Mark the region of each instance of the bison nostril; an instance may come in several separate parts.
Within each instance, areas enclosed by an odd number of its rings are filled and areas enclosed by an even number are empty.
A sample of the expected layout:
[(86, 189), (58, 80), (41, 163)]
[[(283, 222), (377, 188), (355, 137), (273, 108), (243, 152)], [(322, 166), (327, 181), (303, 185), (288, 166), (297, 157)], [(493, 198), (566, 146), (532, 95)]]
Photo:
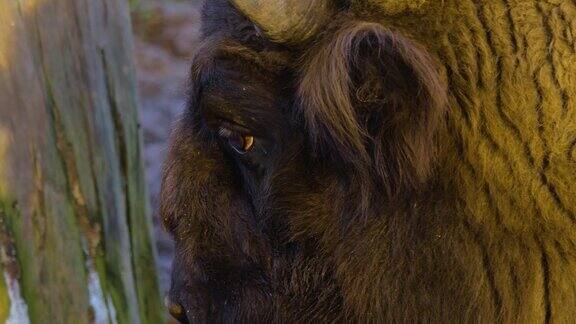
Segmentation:
[(186, 317), (184, 308), (178, 303), (174, 303), (167, 295), (164, 302), (165, 306), (172, 317), (182, 323), (187, 323), (187, 319)]

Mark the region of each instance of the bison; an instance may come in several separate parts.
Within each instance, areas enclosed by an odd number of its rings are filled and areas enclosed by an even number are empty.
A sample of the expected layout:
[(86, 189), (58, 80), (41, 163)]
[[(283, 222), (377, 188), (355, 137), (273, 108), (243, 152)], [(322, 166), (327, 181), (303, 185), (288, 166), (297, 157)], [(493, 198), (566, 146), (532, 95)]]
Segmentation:
[(568, 0), (545, 1), (411, 0), (209, 0), (203, 8), (203, 43), (192, 63), (186, 110), (173, 133), (163, 179), (161, 213), (166, 229), (172, 234), (176, 247), (168, 306), (171, 314), (184, 323), (426, 322), (443, 323), (546, 322), (567, 323), (576, 320), (576, 69), (576, 2)]

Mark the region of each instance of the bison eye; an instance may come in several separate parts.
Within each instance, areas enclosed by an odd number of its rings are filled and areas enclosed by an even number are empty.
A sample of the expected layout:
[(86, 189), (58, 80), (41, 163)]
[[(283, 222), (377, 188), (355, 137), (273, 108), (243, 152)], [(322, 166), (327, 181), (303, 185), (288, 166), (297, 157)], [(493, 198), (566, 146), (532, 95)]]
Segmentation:
[(244, 134), (224, 127), (220, 127), (218, 131), (218, 135), (223, 139), (227, 141), (227, 142), (237, 153), (241, 154), (245, 154), (253, 148), (254, 144), (254, 137), (251, 135)]

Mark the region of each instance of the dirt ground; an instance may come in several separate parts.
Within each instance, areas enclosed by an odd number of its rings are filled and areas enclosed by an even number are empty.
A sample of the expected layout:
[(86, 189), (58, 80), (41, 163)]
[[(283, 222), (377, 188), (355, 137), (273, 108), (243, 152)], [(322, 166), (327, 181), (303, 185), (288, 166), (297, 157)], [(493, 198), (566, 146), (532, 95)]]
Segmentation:
[(198, 44), (200, 9), (199, 1), (181, 1), (169, 0), (143, 4), (132, 12), (135, 37), (135, 56), (140, 99), (140, 117), (144, 135), (144, 154), (146, 169), (146, 178), (154, 220), (154, 225), (158, 254), (158, 266), (162, 293), (166, 292), (169, 287), (173, 246), (170, 238), (161, 228), (157, 211), (160, 186), (162, 164), (166, 154), (167, 142), (171, 129), (184, 107), (185, 101), (184, 95), (186, 79), (190, 60)]

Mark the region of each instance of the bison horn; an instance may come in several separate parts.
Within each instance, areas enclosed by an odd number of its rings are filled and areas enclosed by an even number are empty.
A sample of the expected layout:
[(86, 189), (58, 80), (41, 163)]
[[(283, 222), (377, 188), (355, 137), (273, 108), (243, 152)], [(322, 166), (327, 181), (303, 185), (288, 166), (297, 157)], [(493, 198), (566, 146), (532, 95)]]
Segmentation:
[(334, 9), (331, 0), (230, 0), (234, 6), (255, 23), (272, 40), (281, 43), (300, 43), (309, 39), (316, 34), (319, 29), (332, 17)]

